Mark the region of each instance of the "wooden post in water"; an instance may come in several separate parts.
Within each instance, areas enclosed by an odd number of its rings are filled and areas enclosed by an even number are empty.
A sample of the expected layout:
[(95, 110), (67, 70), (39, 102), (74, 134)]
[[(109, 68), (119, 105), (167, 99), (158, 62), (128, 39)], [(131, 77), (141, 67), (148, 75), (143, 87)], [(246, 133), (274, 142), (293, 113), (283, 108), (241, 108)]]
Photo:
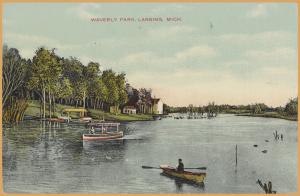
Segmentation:
[(268, 182), (268, 186), (265, 182), (264, 185), (261, 180), (258, 179), (257, 182), (261, 188), (265, 191), (266, 194), (276, 194), (277, 191), (274, 191), (272, 188), (272, 182), (270, 181)]
[(236, 170), (237, 172), (237, 145), (236, 143), (235, 154), (235, 158), (236, 166), (235, 164)]

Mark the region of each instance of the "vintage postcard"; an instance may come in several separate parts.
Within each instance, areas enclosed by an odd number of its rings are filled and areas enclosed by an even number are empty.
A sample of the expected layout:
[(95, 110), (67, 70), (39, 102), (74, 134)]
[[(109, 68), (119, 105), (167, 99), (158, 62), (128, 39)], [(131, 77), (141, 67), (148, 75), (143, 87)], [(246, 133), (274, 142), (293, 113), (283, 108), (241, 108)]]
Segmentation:
[(83, 3), (52, 2), (10, 3), (2, 3), (2, 191), (9, 194), (24, 193), (117, 194), (121, 193), (142, 194), (186, 194), (190, 193), (203, 194), (213, 193), (232, 194), (250, 193), (255, 194), (281, 194), (298, 193), (298, 4), (293, 2), (285, 3), (220, 3), (216, 2), (170, 3), (111, 3), (105, 2)]

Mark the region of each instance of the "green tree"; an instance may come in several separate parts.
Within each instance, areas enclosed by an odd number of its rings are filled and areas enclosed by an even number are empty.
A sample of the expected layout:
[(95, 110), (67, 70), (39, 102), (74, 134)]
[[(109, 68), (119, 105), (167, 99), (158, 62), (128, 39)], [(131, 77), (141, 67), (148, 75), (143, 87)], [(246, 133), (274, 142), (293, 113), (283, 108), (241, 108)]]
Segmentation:
[(87, 107), (89, 103), (90, 102), (96, 109), (96, 101), (98, 101), (96, 97), (97, 97), (96, 95), (99, 87), (100, 73), (100, 67), (99, 63), (94, 62), (90, 62), (83, 70), (83, 76), (85, 81), (87, 81)]
[(100, 107), (103, 109), (103, 103), (109, 100), (107, 98), (108, 94), (108, 90), (105, 85), (103, 81), (102, 82), (102, 78), (98, 77), (96, 78), (90, 82), (88, 89), (88, 92), (89, 96), (92, 100), (92, 104), (94, 109), (98, 108), (99, 106), (99, 105), (101, 105)]
[(293, 98), (295, 99), (290, 99), (288, 103), (286, 104), (285, 108), (285, 112), (289, 115), (297, 115), (298, 113), (298, 98)]
[(261, 104), (255, 103), (257, 104), (251, 105), (251, 107), (250, 108), (252, 113), (254, 114), (258, 114), (263, 113), (263, 112), (261, 108)]
[(82, 104), (81, 103), (83, 100), (83, 105), (85, 108), (85, 98), (87, 94), (87, 91), (89, 78), (84, 75), (86, 67), (76, 58), (75, 57), (71, 57), (67, 59), (63, 59), (63, 68), (62, 72), (64, 77), (68, 78), (71, 84), (72, 90), (73, 88), (73, 94), (69, 104), (74, 104), (77, 108), (77, 106)]
[(14, 48), (8, 48), (8, 46), (4, 45), (3, 48), (3, 53), (2, 60), (3, 64), (2, 69), (2, 109), (5, 111), (9, 99), (16, 91), (22, 84), (24, 77), (24, 68), (23, 66), (24, 64), (18, 50)]
[(71, 97), (73, 93), (73, 89), (70, 81), (68, 78), (63, 78), (58, 84), (58, 90), (55, 95), (61, 99), (62, 100), (67, 100), (71, 98), (69, 97)]
[(50, 107), (49, 108), (49, 114), (51, 117), (51, 89), (57, 84), (59, 77), (61, 73), (61, 64), (58, 57), (55, 54), (54, 49), (50, 51), (50, 50), (43, 48), (45, 47), (40, 47), (36, 52), (35, 56), (33, 57), (32, 66), (31, 68), (32, 74), (31, 78), (29, 82), (29, 86), (30, 88), (35, 90), (40, 94), (41, 100), (43, 104), (43, 118), (45, 118), (46, 102), (46, 91), (48, 91)]
[[(78, 107), (78, 105), (81, 105), (81, 102), (84, 101), (86, 95), (87, 89), (87, 85), (85, 81), (83, 80), (79, 80), (75, 85), (73, 93), (73, 97), (74, 97), (76, 101), (76, 105), (74, 106)], [(83, 107), (85, 107), (85, 104), (83, 104)]]
[(27, 79), (26, 75), (28, 67), (28, 64), (26, 60), (21, 58), (18, 50), (14, 48), (9, 48), (4, 44), (3, 49), (2, 63), (3, 61), (2, 70), (2, 109), (3, 119), (7, 123), (11, 122), (12, 123), (17, 122), (23, 119), (24, 113), (28, 105), (26, 97), (22, 88), (26, 85)]
[(150, 89), (143, 88), (139, 89), (139, 102), (138, 100), (139, 111), (142, 113), (151, 113), (152, 111), (151, 112), (152, 102), (152, 90)]
[[(102, 79), (104, 83), (107, 88), (107, 95), (108, 97), (107, 102), (109, 105), (110, 106), (116, 106), (118, 103), (119, 99), (118, 86), (116, 82), (116, 73), (111, 70), (105, 70), (102, 74)], [(115, 112), (117, 112), (116, 109)]]
[(64, 77), (68, 78), (72, 85), (74, 86), (74, 85), (78, 80), (83, 78), (83, 72), (84, 66), (78, 59), (74, 57), (70, 57), (70, 58), (62, 60), (62, 73)]
[(126, 89), (126, 84), (125, 73), (121, 73), (116, 76), (116, 83), (118, 87), (118, 91), (119, 95), (118, 96), (118, 100), (117, 107), (119, 107), (119, 105), (124, 105), (128, 100), (128, 95)]
[(171, 111), (171, 107), (164, 103), (163, 106), (163, 113), (165, 114), (169, 114)]
[(108, 102), (108, 90), (101, 77), (98, 82), (98, 86), (96, 96), (97, 102), (102, 106), (100, 106), (103, 111), (103, 106), (105, 102)]
[(87, 66), (83, 68), (83, 74), (86, 79), (93, 79), (99, 76), (100, 74), (100, 64), (96, 62), (89, 62)]

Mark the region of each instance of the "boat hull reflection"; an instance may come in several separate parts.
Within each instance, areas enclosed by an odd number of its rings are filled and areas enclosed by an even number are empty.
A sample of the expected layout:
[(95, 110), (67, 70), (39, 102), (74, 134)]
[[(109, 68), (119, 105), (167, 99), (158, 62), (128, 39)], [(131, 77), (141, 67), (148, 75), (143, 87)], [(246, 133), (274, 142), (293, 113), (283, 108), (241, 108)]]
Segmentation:
[(176, 188), (179, 192), (182, 188), (184, 184), (190, 185), (191, 186), (196, 187), (203, 190), (205, 189), (205, 185), (202, 181), (202, 183), (198, 183), (186, 180), (176, 177), (169, 175), (165, 173), (160, 173), (160, 175), (161, 175), (174, 180), (176, 187)]

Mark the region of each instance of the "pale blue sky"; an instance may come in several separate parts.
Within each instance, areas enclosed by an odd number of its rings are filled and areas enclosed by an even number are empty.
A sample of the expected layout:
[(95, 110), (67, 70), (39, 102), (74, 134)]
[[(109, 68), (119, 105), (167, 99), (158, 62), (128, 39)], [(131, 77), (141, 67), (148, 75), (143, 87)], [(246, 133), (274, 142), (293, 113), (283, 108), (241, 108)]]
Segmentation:
[[(190, 104), (201, 105), (206, 104), (210, 101), (214, 101), (218, 104), (244, 104), (262, 102), (272, 106), (283, 105), (287, 102), (289, 98), (297, 96), (297, 8), (296, 4), (277, 3), (279, 4), (235, 3), (175, 3), (171, 4), (159, 3), (146, 3), (136, 4), (132, 3), (114, 4), (110, 3), (84, 4), (70, 4), (62, 3), (44, 4), (38, 3), (15, 4), (9, 3), (4, 5), (3, 28), (3, 39), (9, 46), (18, 48), (22, 56), (30, 58), (34, 55), (34, 51), (40, 46), (45, 46), (49, 48), (57, 48), (58, 55), (66, 57), (72, 56), (77, 57), (85, 64), (91, 61), (97, 61), (101, 64), (103, 69), (111, 68), (118, 72), (124, 71), (130, 84), (137, 88), (143, 87), (152, 88), (155, 96), (160, 97), (169, 105), (186, 105)], [(138, 18), (145, 17), (162, 17), (173, 16), (182, 18), (182, 22), (130, 22), (126, 23), (118, 22), (112, 23), (90, 22), (91, 17), (128, 17)]]

